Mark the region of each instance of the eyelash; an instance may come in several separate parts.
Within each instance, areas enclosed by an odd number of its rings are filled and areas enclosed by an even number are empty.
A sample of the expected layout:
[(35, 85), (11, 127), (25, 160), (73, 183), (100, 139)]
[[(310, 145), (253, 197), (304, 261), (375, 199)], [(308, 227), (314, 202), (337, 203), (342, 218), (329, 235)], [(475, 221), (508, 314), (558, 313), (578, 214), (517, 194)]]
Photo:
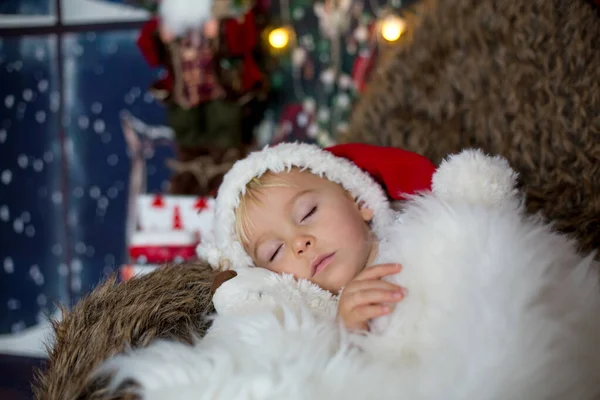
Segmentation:
[[(303, 221), (313, 215), (317, 210), (317, 206), (314, 206), (309, 212), (302, 220)], [(275, 251), (271, 257), (270, 256), (269, 262), (272, 262), (279, 252), (282, 246), (281, 244)]]
[(314, 214), (316, 212), (317, 208), (317, 206), (314, 206), (311, 210), (302, 220), (303, 221)]
[(273, 254), (269, 260), (269, 262), (272, 262), (280, 250), (282, 246), (283, 245), (280, 245)]

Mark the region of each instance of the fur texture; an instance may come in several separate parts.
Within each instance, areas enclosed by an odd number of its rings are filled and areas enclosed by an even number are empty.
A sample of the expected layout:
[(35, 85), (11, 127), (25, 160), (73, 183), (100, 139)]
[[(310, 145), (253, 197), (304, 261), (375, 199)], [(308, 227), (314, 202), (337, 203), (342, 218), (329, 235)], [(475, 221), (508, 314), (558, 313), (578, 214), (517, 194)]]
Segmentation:
[(223, 283), (213, 296), (213, 301), (216, 312), (220, 315), (248, 315), (257, 310), (271, 309), (278, 314), (280, 304), (304, 305), (317, 318), (333, 319), (337, 313), (337, 297), (306, 280), (297, 280), (291, 275), (287, 274), (281, 275), (262, 268), (245, 268), (237, 271), (233, 281)]
[[(485, 157), (477, 151), (466, 151), (440, 166), (437, 187), (445, 190), (412, 198), (381, 241), (376, 263), (401, 262), (404, 270), (389, 279), (408, 288), (409, 294), (389, 316), (373, 320), (370, 335), (349, 334), (330, 318), (320, 318), (310, 308), (311, 301), (297, 302), (294, 296), (281, 296), (273, 303), (269, 273), (238, 275), (218, 288), (234, 294), (234, 286), (259, 294), (233, 299), (240, 307), (221, 308), (207, 336), (192, 348), (163, 342), (109, 361), (101, 371), (115, 374), (114, 386), (131, 380), (139, 385), (138, 392), (143, 399), (361, 399), (460, 400), (466, 399), (591, 400), (600, 397), (600, 350), (596, 344), (600, 333), (600, 294), (598, 271), (591, 256), (579, 256), (573, 243), (536, 217), (526, 216), (514, 189), (515, 174), (502, 159)], [(281, 285), (307, 296), (318, 296), (318, 290), (280, 280)], [(470, 183), (452, 185), (443, 179), (456, 179), (453, 171)], [(243, 285), (260, 275), (264, 276), (263, 285)]]
[(178, 342), (191, 343), (193, 338), (203, 336), (210, 323), (205, 317), (213, 311), (210, 288), (215, 272), (206, 264), (165, 266), (152, 273), (117, 285), (115, 275), (95, 288), (86, 298), (81, 300), (70, 312), (64, 311), (62, 320), (54, 323), (54, 342), (48, 344), (49, 360), (45, 369), (38, 372), (34, 386), (35, 398), (39, 400), (52, 400), (133, 399), (132, 395), (117, 392), (110, 395), (106, 392), (106, 378), (90, 379), (90, 372), (106, 359), (127, 349), (145, 347), (155, 339), (160, 338)]
[(382, 63), (355, 110), (348, 134), (341, 138), (341, 142), (362, 142), (399, 147), (419, 153), (438, 163), (448, 154), (457, 152), (466, 147), (482, 148), (487, 152), (504, 156), (519, 173), (529, 213), (540, 211), (560, 230), (577, 238), (583, 250), (600, 249), (600, 103), (600, 20), (598, 12), (586, 0), (442, 0), (424, 10), (423, 16), (408, 42), (398, 44)]

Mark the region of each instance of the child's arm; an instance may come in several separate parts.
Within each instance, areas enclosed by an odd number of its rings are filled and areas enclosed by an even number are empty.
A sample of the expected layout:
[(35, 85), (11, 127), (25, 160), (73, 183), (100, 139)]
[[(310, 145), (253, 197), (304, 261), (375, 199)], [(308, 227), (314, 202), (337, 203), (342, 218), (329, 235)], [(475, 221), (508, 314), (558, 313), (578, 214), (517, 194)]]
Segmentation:
[(401, 266), (397, 264), (383, 264), (371, 267), (365, 269), (350, 282), (344, 289), (341, 294), (338, 308), (338, 317), (349, 330), (368, 330), (368, 321), (376, 317), (388, 314), (392, 308), (389, 303), (396, 303), (402, 300), (405, 294), (405, 290), (401, 287), (381, 279), (382, 277), (397, 273), (401, 270)]

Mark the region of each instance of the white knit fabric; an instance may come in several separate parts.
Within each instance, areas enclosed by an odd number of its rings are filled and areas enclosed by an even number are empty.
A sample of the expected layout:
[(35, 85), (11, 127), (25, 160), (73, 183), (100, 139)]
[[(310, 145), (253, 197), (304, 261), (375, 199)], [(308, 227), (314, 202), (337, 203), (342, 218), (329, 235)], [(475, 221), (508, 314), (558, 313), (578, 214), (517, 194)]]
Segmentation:
[(226, 269), (238, 269), (252, 266), (253, 262), (238, 239), (235, 230), (235, 211), (239, 204), (241, 196), (245, 193), (247, 183), (269, 171), (276, 173), (288, 171), (293, 167), (308, 171), (341, 185), (360, 202), (364, 202), (374, 213), (372, 228), (376, 235), (393, 220), (393, 212), (383, 189), (370, 175), (363, 171), (350, 161), (336, 156), (318, 146), (304, 143), (284, 143), (273, 147), (266, 147), (260, 151), (254, 152), (244, 159), (237, 162), (225, 176), (219, 190), (215, 205), (215, 214), (212, 237), (206, 237), (197, 249), (198, 256), (207, 261), (215, 268)]

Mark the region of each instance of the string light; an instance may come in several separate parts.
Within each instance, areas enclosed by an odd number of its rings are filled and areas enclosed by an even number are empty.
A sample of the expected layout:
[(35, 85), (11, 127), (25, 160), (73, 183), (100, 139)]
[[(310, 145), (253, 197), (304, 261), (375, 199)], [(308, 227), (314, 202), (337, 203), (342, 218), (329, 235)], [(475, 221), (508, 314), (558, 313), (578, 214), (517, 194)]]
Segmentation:
[(381, 21), (381, 35), (386, 41), (390, 42), (394, 42), (398, 40), (404, 32), (406, 28), (406, 24), (400, 17), (393, 15), (387, 17)]
[(268, 38), (269, 43), (273, 48), (278, 50), (286, 48), (289, 44), (290, 40), (290, 34), (289, 30), (283, 27), (281, 27), (273, 30), (269, 33)]

